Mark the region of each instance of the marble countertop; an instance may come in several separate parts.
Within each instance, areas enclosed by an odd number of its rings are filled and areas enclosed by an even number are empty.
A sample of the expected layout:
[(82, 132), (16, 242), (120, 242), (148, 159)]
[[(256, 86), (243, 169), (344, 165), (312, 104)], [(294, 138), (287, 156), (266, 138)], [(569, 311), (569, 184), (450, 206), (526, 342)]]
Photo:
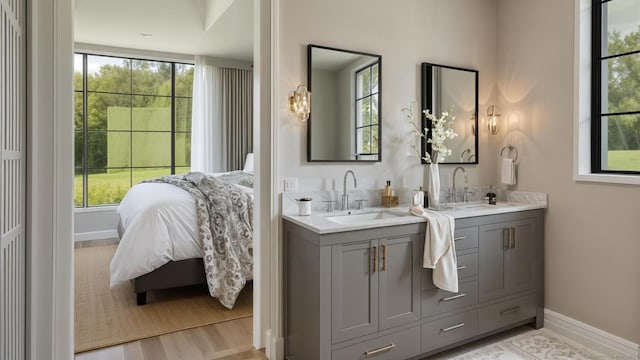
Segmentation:
[[(309, 216), (302, 216), (284, 213), (283, 218), (319, 234), (324, 234), (400, 225), (425, 222), (424, 218), (410, 215), (408, 204), (392, 208), (378, 207), (370, 207), (359, 210), (333, 211), (331, 212), (315, 211)], [(476, 202), (455, 204), (437, 212), (450, 215), (457, 219), (539, 209), (547, 208), (546, 195), (543, 201), (500, 201), (495, 205), (489, 205), (485, 202)], [(369, 219), (367, 214), (372, 215), (382, 212), (381, 219)], [(527, 200), (520, 197), (507, 200)], [(351, 222), (348, 217), (359, 220)]]

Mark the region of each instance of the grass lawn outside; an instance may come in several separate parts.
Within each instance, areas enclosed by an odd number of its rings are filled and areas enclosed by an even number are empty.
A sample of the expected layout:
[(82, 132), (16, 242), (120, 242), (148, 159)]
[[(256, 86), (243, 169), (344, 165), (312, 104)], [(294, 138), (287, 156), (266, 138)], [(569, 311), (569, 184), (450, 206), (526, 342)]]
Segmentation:
[[(110, 170), (106, 173), (93, 174), (89, 174), (88, 179), (88, 206), (94, 206), (119, 204), (122, 199), (131, 186), (136, 184), (143, 180), (150, 179), (171, 174), (169, 168), (155, 168), (151, 169), (140, 169)], [(82, 206), (82, 200), (83, 178), (81, 174), (74, 177), (74, 202), (76, 206)], [(189, 168), (176, 168), (176, 173), (183, 173), (189, 171)]]
[(640, 171), (640, 150), (609, 150), (607, 154), (608, 154), (607, 159), (608, 164), (607, 169), (609, 170), (632, 171)]

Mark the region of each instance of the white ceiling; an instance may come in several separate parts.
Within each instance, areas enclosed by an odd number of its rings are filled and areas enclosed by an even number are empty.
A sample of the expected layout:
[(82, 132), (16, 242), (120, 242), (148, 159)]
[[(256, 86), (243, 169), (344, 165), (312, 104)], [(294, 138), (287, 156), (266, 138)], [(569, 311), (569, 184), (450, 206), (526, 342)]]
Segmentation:
[[(75, 42), (192, 55), (206, 55), (215, 57), (247, 61), (252, 61), (253, 47), (253, 0), (75, 0), (74, 24)], [(149, 37), (145, 37), (140, 34), (153, 34)]]

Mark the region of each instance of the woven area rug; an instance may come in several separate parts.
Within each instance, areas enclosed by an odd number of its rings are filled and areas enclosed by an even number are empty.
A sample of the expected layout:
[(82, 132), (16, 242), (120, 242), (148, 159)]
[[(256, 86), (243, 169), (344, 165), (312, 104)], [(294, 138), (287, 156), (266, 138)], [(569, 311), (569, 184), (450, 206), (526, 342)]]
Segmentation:
[(123, 284), (113, 289), (109, 289), (109, 263), (115, 251), (116, 245), (75, 248), (75, 353), (82, 352), (173, 332), (235, 319), (252, 316), (252, 287), (250, 282), (241, 293), (233, 309), (229, 310), (225, 308), (215, 299), (209, 296), (206, 285), (148, 292), (147, 305), (136, 306), (136, 298), (130, 283)]
[(571, 341), (546, 329), (528, 331), (522, 334), (507, 338), (497, 342), (472, 350), (467, 351), (461, 350), (445, 353), (429, 358), (431, 360), (442, 360), (446, 359), (455, 360), (559, 360), (565, 359), (578, 360), (585, 360), (606, 359), (607, 357), (581, 345)]

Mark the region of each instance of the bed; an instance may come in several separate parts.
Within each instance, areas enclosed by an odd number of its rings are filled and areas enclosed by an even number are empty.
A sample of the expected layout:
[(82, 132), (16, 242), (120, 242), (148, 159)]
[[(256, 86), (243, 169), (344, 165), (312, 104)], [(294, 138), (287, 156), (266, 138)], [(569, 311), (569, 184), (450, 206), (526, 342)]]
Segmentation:
[[(231, 308), (239, 292), (246, 282), (252, 280), (252, 244), (253, 174), (250, 167), (245, 166), (245, 170), (215, 174), (192, 173), (173, 176), (173, 178), (137, 184), (127, 192), (118, 209), (120, 220), (118, 227), (119, 243), (110, 265), (110, 285), (113, 287), (131, 280), (138, 305), (145, 305), (147, 292), (157, 290), (206, 283), (212, 296), (217, 297), (224, 306)], [(206, 185), (203, 190), (192, 187), (196, 181)], [(227, 218), (237, 216), (240, 221), (232, 222)], [(206, 196), (195, 196), (193, 192), (204, 193)], [(183, 182), (189, 179), (186, 189)], [(245, 209), (235, 203), (244, 204)]]

